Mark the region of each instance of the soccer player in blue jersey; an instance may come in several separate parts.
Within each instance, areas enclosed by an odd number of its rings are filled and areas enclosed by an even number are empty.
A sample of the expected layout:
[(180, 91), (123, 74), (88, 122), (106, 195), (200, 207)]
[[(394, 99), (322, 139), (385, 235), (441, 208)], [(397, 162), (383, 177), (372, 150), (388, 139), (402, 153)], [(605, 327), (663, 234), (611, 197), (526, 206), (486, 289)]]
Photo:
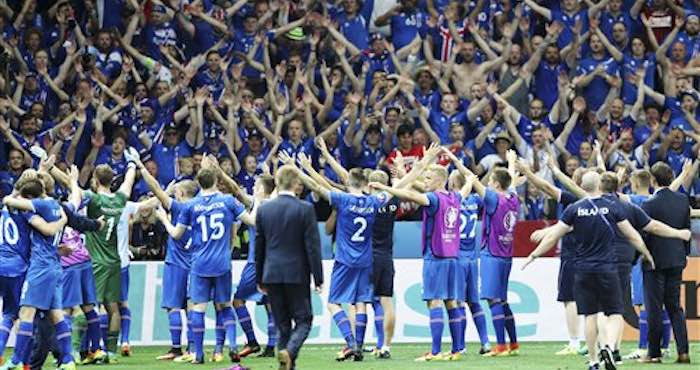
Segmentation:
[[(332, 272), (328, 308), (348, 345), (338, 356), (337, 361), (352, 359), (360, 362), (363, 358), (362, 349), (367, 321), (366, 304), (372, 302), (373, 294), (371, 281), (372, 267), (372, 232), (375, 215), (388, 199), (382, 195), (364, 195), (362, 190), (366, 188), (368, 182), (361, 169), (351, 169), (348, 174), (348, 193), (333, 191), (320, 185), (304, 174), (300, 177), (305, 185), (328, 201), (337, 211), (336, 231), (337, 229), (335, 262)], [(356, 311), (355, 334), (353, 335), (350, 322), (340, 304), (350, 304), (355, 306)]]
[(21, 183), (18, 196), (8, 196), (2, 201), (6, 206), (26, 211), (24, 215), (28, 222), (33, 228), (30, 233), (31, 247), (30, 263), (22, 290), (19, 315), (20, 321), (16, 344), (12, 359), (0, 367), (3, 370), (20, 368), (23, 363), (28, 363), (30, 351), (30, 342), (33, 336), (34, 316), (38, 310), (46, 310), (55, 326), (60, 355), (59, 362), (59, 369), (75, 369), (75, 363), (71, 353), (71, 330), (62, 312), (62, 271), (57, 250), (67, 218), (58, 202), (46, 196), (44, 185), (37, 177)]
[[(166, 249), (166, 254), (162, 280), (163, 290), (161, 305), (168, 313), (168, 318), (171, 337), (171, 349), (165, 354), (157, 357), (158, 360), (174, 360), (179, 357), (186, 357), (181, 359), (192, 361), (193, 357), (189, 353), (185, 354), (182, 350), (181, 339), (183, 326), (182, 319), (182, 311), (187, 309), (187, 300), (188, 296), (187, 287), (191, 264), (191, 247), (190, 230), (186, 230), (184, 234), (180, 239), (168, 238)], [(160, 186), (158, 182), (145, 168), (141, 160), (136, 160), (135, 163), (147, 185), (162, 205), (164, 209), (170, 212), (175, 221), (183, 211), (187, 202), (194, 198), (198, 190), (197, 184), (191, 180), (185, 180), (178, 183), (175, 187), (174, 199), (169, 196)], [(157, 211), (157, 216), (162, 219), (164, 212)], [(187, 317), (192, 316), (187, 311)]]
[(2, 358), (11, 330), (18, 317), (20, 306), (20, 295), (26, 272), (29, 266), (30, 250), (30, 233), (31, 227), (22, 211), (4, 206), (0, 212), (0, 267), (0, 296), (3, 302), (3, 316), (0, 325), (0, 364), (4, 362)]
[[(459, 246), (459, 230), (461, 222), (459, 214), (461, 195), (457, 192), (445, 190), (448, 180), (447, 168), (437, 165), (431, 165), (425, 175), (425, 187), (429, 192), (424, 194), (409, 190), (391, 188), (374, 183), (370, 184), (374, 188), (384, 190), (402, 199), (412, 201), (423, 206), (423, 253), (424, 257), (423, 272), (423, 298), (426, 302), (430, 311), (430, 329), (432, 337), (432, 350), (415, 360), (421, 362), (425, 361), (456, 360), (460, 359), (461, 342), (459, 338), (462, 326), (458, 301), (464, 294), (464, 280), (460, 278), (461, 274), (458, 264)], [(452, 343), (451, 353), (441, 354), (441, 342), (444, 325), (443, 310), (443, 302), (447, 310)]]
[[(557, 224), (546, 235), (535, 250), (531, 253), (523, 267), (527, 267), (533, 260), (545, 253), (554, 246), (559, 239), (567, 233), (573, 231), (578, 243), (575, 244), (575, 259), (577, 266), (575, 274), (575, 295), (579, 313), (585, 315), (586, 323), (586, 341), (589, 353), (589, 370), (596, 370), (600, 368), (599, 359), (603, 361), (606, 370), (615, 370), (616, 366), (611, 349), (617, 340), (621, 329), (620, 322), (623, 306), (619, 279), (616, 267), (615, 246), (613, 242), (617, 229), (642, 255), (653, 267), (654, 263), (652, 256), (638, 233), (627, 218), (627, 213), (618, 202), (607, 197), (602, 197), (600, 190), (601, 176), (592, 170), (583, 176), (581, 186), (589, 195), (568, 207)], [(672, 230), (672, 236), (688, 240), (690, 237), (690, 230)], [(604, 329), (598, 325), (604, 325), (605, 335), (600, 344), (601, 350), (598, 357), (595, 350), (598, 339), (598, 331)], [(598, 323), (598, 312), (603, 312), (607, 318)]]
[[(501, 356), (517, 354), (519, 347), (516, 334), (516, 327), (513, 314), (507, 302), (508, 282), (512, 264), (513, 250), (513, 232), (520, 207), (519, 197), (511, 188), (513, 177), (510, 171), (503, 168), (496, 168), (490, 173), (488, 187), (477, 181), (473, 182), (474, 190), (483, 200), (480, 270), (481, 286), (481, 298), (487, 300), (490, 308), (497, 341), (496, 347), (483, 356)], [(506, 155), (511, 169), (515, 166), (516, 154), (512, 151), (508, 151)], [(510, 340), (510, 345), (506, 349), (505, 338), (506, 331)]]
[[(479, 250), (476, 246), (476, 230), (478, 217), (482, 210), (483, 204), (478, 194), (471, 193), (473, 181), (479, 181), (473, 177), (466, 177), (459, 171), (453, 171), (448, 180), (448, 188), (452, 191), (459, 191), (461, 196), (460, 213), (461, 220), (460, 225), (460, 237), (459, 266), (465, 286), (464, 292), (460, 299), (459, 308), (461, 327), (459, 351), (465, 351), (465, 337), (467, 324), (465, 304), (470, 308), (472, 319), (476, 327), (481, 346), (479, 353), (484, 354), (490, 351), (485, 315), (479, 301)], [(454, 160), (461, 165), (461, 161), (455, 156)]]
[(204, 363), (204, 352), (203, 343), (205, 327), (204, 318), (207, 303), (211, 300), (218, 305), (223, 316), (224, 324), (231, 347), (229, 357), (234, 361), (240, 359), (235, 346), (235, 317), (230, 304), (232, 287), (231, 274), (231, 234), (234, 222), (240, 220), (248, 225), (254, 225), (257, 205), (249, 212), (233, 196), (220, 193), (217, 188), (220, 171), (211, 166), (211, 159), (207, 158), (202, 162), (202, 168), (195, 177), (201, 189), (198, 196), (190, 201), (177, 218), (177, 226), (164, 222), (169, 234), (177, 241), (183, 237), (187, 229), (191, 229), (192, 260), (190, 276), (190, 297), (193, 303), (192, 322), (196, 356), (192, 363), (197, 364)]

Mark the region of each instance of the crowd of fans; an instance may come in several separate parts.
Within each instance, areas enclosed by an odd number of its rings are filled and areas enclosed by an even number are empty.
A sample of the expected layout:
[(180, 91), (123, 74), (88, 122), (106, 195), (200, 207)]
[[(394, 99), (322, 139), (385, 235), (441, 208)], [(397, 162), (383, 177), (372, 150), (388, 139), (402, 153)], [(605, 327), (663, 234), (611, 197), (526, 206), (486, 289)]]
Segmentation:
[[(398, 177), (421, 157), (431, 141), (446, 146), (479, 176), (505, 163), (508, 149), (515, 149), (541, 178), (554, 182), (562, 173), (575, 178), (578, 168), (600, 166), (624, 176), (663, 160), (685, 179), (684, 190), (692, 196), (700, 193), (700, 184), (690, 163), (700, 148), (700, 119), (695, 76), (700, 75), (700, 1), (696, 0), (540, 0), (460, 0), (237, 0), (90, 0), (84, 1), (0, 0), (0, 165), (0, 197), (10, 193), (15, 180), (24, 169), (38, 164), (37, 150), (54, 154), (62, 170), (74, 163), (81, 168), (81, 185), (87, 186), (94, 166), (107, 163), (118, 176), (126, 173), (125, 147), (136, 147), (151, 172), (164, 188), (176, 180), (193, 178), (203, 155), (214, 154), (223, 168), (251, 194), (256, 175), (275, 172), (281, 152), (293, 157), (304, 152), (331, 182), (339, 182), (326, 156), (334, 156), (344, 167), (383, 168)], [(131, 248), (137, 258), (162, 258), (163, 228), (147, 210), (132, 221)], [(537, 190), (522, 183), (523, 220), (556, 217), (558, 209)], [(416, 219), (417, 207), (402, 203), (400, 219)], [(141, 180), (134, 186), (133, 201), (148, 195), (148, 186)], [(323, 220), (330, 212), (324, 201), (312, 198)]]

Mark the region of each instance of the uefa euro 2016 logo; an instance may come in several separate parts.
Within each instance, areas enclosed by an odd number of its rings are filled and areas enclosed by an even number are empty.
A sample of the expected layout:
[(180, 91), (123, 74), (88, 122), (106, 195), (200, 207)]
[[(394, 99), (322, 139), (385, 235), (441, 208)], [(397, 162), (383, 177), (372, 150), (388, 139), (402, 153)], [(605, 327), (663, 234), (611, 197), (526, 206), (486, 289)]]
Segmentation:
[(446, 228), (450, 229), (455, 228), (458, 218), (459, 220), (458, 210), (454, 207), (449, 207), (444, 216), (444, 223), (446, 227)]
[(517, 221), (517, 217), (516, 212), (512, 211), (508, 211), (504, 216), (503, 221), (503, 225), (505, 229), (509, 232), (512, 232)]

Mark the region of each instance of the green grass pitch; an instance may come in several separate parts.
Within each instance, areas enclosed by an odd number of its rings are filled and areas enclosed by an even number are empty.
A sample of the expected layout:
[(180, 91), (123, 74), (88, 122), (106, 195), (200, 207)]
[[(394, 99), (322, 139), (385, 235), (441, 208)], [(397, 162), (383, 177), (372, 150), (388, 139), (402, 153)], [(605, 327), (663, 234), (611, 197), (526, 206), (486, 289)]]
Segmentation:
[[(400, 344), (392, 346), (392, 360), (378, 360), (368, 353), (363, 362), (355, 362), (339, 363), (334, 360), (335, 353), (339, 350), (340, 345), (306, 345), (303, 349), (296, 369), (303, 370), (363, 369), (397, 369), (401, 370), (418, 369), (445, 369), (546, 370), (587, 369), (586, 358), (579, 356), (554, 356), (553, 354), (562, 347), (563, 343), (551, 342), (522, 342), (519, 356), (496, 358), (483, 358), (476, 354), (479, 346), (475, 343), (468, 343), (467, 353), (459, 362), (441, 362), (419, 363), (414, 362), (414, 358), (422, 354), (429, 349), (429, 344)], [(190, 365), (156, 361), (155, 357), (165, 352), (167, 347), (134, 347), (132, 357), (119, 357), (119, 364), (86, 366), (82, 369), (98, 368), (114, 370), (123, 369), (175, 370), (180, 369), (228, 369), (232, 364), (228, 362), (216, 363), (208, 362), (204, 365)], [(700, 360), (700, 342), (693, 342), (691, 346), (691, 360), (696, 362), (691, 366), (672, 364), (675, 359), (675, 347), (671, 346), (671, 355), (662, 366), (663, 370), (683, 370), (695, 368)], [(275, 359), (246, 358), (241, 364), (253, 370), (278, 369)], [(618, 368), (634, 370), (641, 369), (653, 369), (657, 366), (639, 364), (634, 361), (627, 361)], [(628, 342), (623, 345), (623, 356), (635, 348), (635, 343)], [(449, 344), (443, 343), (443, 350), (448, 349)], [(212, 348), (207, 346), (208, 358)]]

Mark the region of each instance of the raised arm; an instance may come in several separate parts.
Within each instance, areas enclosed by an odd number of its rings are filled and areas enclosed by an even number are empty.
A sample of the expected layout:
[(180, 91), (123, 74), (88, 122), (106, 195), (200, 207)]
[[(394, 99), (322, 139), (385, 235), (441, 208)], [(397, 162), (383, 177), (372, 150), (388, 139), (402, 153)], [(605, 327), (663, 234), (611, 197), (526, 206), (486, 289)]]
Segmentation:
[(531, 9), (545, 18), (550, 21), (552, 20), (552, 16), (551, 11), (547, 8), (543, 6), (540, 5), (533, 0), (525, 0), (524, 3), (531, 8)]
[(554, 158), (550, 157), (548, 164), (554, 176), (562, 185), (579, 199), (580, 199), (585, 197), (589, 195), (580, 187), (569, 177), (558, 168), (554, 162)]
[(544, 193), (551, 198), (558, 201), (561, 195), (561, 190), (549, 182), (533, 173), (529, 165), (520, 159), (517, 163), (517, 168), (521, 173), (525, 175), (527, 179), (529, 184), (531, 184), (542, 191)]
[(398, 198), (408, 201), (410, 201), (422, 206), (427, 206), (430, 204), (428, 198), (426, 194), (422, 194), (412, 190), (400, 188), (390, 187), (386, 185), (376, 182), (372, 182), (368, 185), (372, 188), (382, 191), (384, 191)]

